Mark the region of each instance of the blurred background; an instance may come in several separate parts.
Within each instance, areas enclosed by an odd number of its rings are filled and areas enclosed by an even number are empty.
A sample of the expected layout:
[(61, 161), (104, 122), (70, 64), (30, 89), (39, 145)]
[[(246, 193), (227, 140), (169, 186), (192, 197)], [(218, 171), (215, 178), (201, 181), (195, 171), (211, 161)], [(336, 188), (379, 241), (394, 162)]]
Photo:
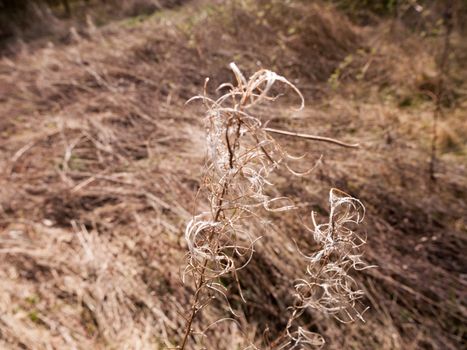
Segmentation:
[(307, 266), (295, 248), (310, 254), (317, 249), (312, 236), (299, 222), (310, 224), (310, 211), (323, 223), (329, 213), (328, 192), (334, 186), (361, 200), (368, 210), (361, 233), (367, 236), (364, 260), (378, 267), (352, 274), (365, 291), (365, 321), (345, 324), (315, 310), (307, 310), (300, 325), (325, 337), (327, 349), (466, 349), (467, 293), (467, 84), (467, 2), (463, 0), (326, 0), (0, 0), (0, 349), (165, 349), (179, 346), (194, 290), (192, 283), (182, 284), (180, 276), (186, 262), (185, 225), (195, 212), (194, 197), (202, 182), (205, 149), (204, 110), (202, 104), (184, 104), (190, 97), (203, 93), (205, 77), (211, 77), (206, 92), (215, 97), (219, 83), (235, 81), (228, 65), (233, 60), (247, 77), (264, 67), (288, 78), (305, 95), (305, 109), (296, 112), (298, 100), (285, 89), (275, 102), (257, 109), (257, 115), (272, 128), (326, 136), (361, 145), (357, 150), (277, 135), (276, 139), (294, 154), (307, 153), (298, 168), (306, 169), (321, 161), (310, 175), (296, 179), (283, 169), (274, 176), (270, 193), (286, 195), (301, 205), (298, 214), (267, 214), (268, 225), (251, 224), (250, 233), (258, 238), (253, 259), (237, 276), (220, 281), (236, 317), (222, 298), (214, 300), (195, 321), (189, 349), (274, 349), (275, 340), (283, 335), (293, 301), (293, 281), (302, 276)]

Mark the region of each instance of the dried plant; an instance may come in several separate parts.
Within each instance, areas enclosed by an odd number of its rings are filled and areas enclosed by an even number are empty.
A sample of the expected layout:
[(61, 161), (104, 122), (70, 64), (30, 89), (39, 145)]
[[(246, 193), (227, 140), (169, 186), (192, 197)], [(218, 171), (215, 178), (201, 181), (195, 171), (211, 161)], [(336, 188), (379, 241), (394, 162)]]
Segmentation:
[(305, 227), (313, 236), (314, 241), (320, 246), (311, 256), (300, 253), (307, 263), (305, 276), (294, 283), (296, 300), (292, 308), (292, 314), (287, 324), (285, 340), (280, 344), (279, 349), (297, 349), (322, 347), (325, 343), (324, 338), (320, 335), (296, 325), (296, 321), (308, 308), (331, 315), (341, 322), (345, 323), (355, 321), (356, 318), (364, 322), (363, 314), (368, 308), (364, 307), (360, 300), (364, 296), (364, 292), (360, 289), (355, 279), (348, 274), (350, 270), (361, 270), (373, 267), (368, 265), (361, 259), (362, 255), (360, 249), (366, 242), (366, 237), (356, 233), (355, 228), (364, 220), (365, 208), (360, 201), (337, 189), (330, 189), (329, 199), (330, 209), (328, 223), (317, 224), (313, 211), (311, 215), (314, 228)]
[(358, 287), (356, 282), (348, 273), (349, 269), (362, 270), (370, 267), (361, 258), (362, 254), (360, 249), (366, 242), (366, 237), (360, 235), (355, 231), (355, 226), (361, 223), (364, 217), (365, 209), (360, 201), (336, 189), (331, 189), (329, 197), (330, 210), (328, 223), (317, 224), (313, 212), (312, 217), (314, 228), (309, 230), (313, 233), (313, 237), (320, 247), (318, 251), (309, 256), (302, 254), (308, 263), (305, 278), (298, 280), (295, 284), (297, 302), (295, 306), (298, 310), (308, 307), (326, 312), (333, 315), (342, 322), (354, 321), (356, 317), (362, 320), (362, 312), (358, 310), (357, 303), (364, 294)]
[[(261, 217), (260, 210), (279, 212), (297, 209), (292, 200), (286, 197), (275, 197), (268, 194), (267, 188), (272, 185), (269, 177), (281, 164), (294, 175), (301, 176), (308, 174), (312, 169), (302, 173), (292, 170), (288, 162), (302, 158), (289, 155), (269, 133), (275, 133), (338, 144), (347, 147), (357, 147), (332, 139), (269, 128), (265, 127), (261, 119), (253, 114), (253, 109), (262, 103), (274, 101), (277, 97), (270, 94), (274, 83), (279, 82), (289, 87), (301, 98), (300, 110), (304, 105), (304, 99), (299, 90), (285, 78), (269, 70), (260, 70), (247, 80), (235, 64), (230, 64), (238, 85), (222, 84), (218, 90), (226, 88), (230, 90), (215, 101), (206, 95), (207, 78), (204, 95), (196, 96), (188, 101), (201, 99), (207, 109), (205, 124), (207, 132), (207, 158), (204, 175), (204, 180), (199, 193), (205, 193), (211, 209), (195, 216), (186, 226), (185, 237), (189, 250), (187, 267), (183, 276), (192, 275), (195, 280), (195, 291), (191, 311), (186, 321), (186, 328), (180, 349), (185, 349), (189, 335), (193, 334), (192, 323), (197, 313), (218, 293), (225, 297), (225, 287), (216, 281), (221, 277), (231, 273), (238, 282), (237, 274), (252, 258), (256, 238), (248, 231), (248, 220)], [(293, 320), (308, 306), (333, 314), (347, 310), (349, 306), (355, 310), (355, 301), (362, 297), (362, 292), (355, 288), (355, 282), (346, 272), (351, 267), (358, 269), (364, 265), (357, 250), (364, 240), (353, 232), (348, 225), (361, 223), (363, 207), (359, 201), (349, 197), (340, 197), (336, 195), (337, 190), (331, 190), (331, 211), (329, 224), (315, 225), (313, 238), (321, 247), (320, 251), (308, 257), (307, 277), (296, 283), (295, 287), (299, 302), (295, 307)], [(299, 327), (293, 335), (290, 331), (291, 321), (286, 330), (296, 347), (300, 344), (319, 345), (323, 342), (318, 336)]]
[(438, 75), (435, 94), (430, 93), (429, 95), (433, 98), (435, 106), (433, 113), (431, 140), (431, 149), (429, 165), (429, 174), (431, 182), (436, 180), (437, 145), (438, 139), (438, 126), (439, 120), (443, 115), (443, 108), (442, 103), (445, 87), (445, 81), (449, 66), (449, 54), (451, 50), (451, 44), (450, 39), (453, 28), (452, 18), (453, 14), (453, 5), (452, 1), (446, 1), (443, 17), (444, 32), (442, 50), (438, 65)]
[(203, 185), (201, 191), (206, 193), (211, 209), (196, 216), (187, 225), (185, 235), (189, 250), (188, 264), (185, 274), (190, 273), (194, 274), (196, 279), (195, 285), (196, 289), (191, 313), (187, 321), (187, 327), (181, 348), (185, 348), (188, 336), (191, 332), (191, 325), (196, 314), (211, 297), (208, 292), (207, 299), (200, 294), (205, 290), (223, 293), (223, 287), (214, 281), (218, 278), (229, 273), (236, 274), (251, 258), (255, 240), (245, 228), (244, 221), (254, 216), (257, 208), (262, 207), (269, 211), (282, 211), (294, 208), (293, 203), (285, 197), (272, 198), (265, 193), (265, 185), (270, 184), (268, 178), (272, 171), (285, 160), (292, 159), (268, 133), (263, 127), (261, 120), (250, 114), (250, 110), (262, 102), (274, 100), (268, 94), (276, 81), (281, 82), (291, 87), (300, 97), (303, 105), (303, 98), (300, 92), (284, 78), (268, 70), (260, 70), (247, 81), (235, 64), (230, 64), (239, 85), (223, 84), (218, 89), (231, 88), (228, 92), (215, 101), (205, 95), (195, 97), (190, 100), (202, 99), (208, 110), (205, 121), (207, 132), (208, 153)]

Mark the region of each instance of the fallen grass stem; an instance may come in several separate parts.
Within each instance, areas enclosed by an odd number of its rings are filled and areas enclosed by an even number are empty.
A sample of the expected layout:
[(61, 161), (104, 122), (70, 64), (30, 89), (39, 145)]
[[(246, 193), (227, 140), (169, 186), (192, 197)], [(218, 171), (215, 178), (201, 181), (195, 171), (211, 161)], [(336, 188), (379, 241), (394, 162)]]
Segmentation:
[(288, 136), (292, 136), (305, 139), (317, 141), (330, 143), (344, 147), (349, 148), (358, 148), (361, 146), (358, 144), (351, 144), (331, 138), (314, 135), (294, 132), (277, 129), (269, 128), (264, 128), (265, 131), (272, 133), (274, 133)]

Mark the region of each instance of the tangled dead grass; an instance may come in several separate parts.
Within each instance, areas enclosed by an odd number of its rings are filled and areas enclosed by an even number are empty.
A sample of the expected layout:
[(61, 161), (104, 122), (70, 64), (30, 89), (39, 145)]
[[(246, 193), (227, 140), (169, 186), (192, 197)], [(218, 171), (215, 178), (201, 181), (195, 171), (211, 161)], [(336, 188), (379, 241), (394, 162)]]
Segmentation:
[[(267, 41), (254, 40), (251, 50), (238, 40), (230, 26), (222, 30), (203, 8), (187, 14), (199, 13), (198, 21), (185, 28), (189, 22), (183, 15), (171, 14), (146, 21), (137, 27), (109, 26), (68, 46), (52, 46), (0, 61), (0, 151), (0, 279), (0, 346), (7, 349), (88, 348), (173, 348), (183, 335), (187, 310), (193, 290), (182, 286), (179, 276), (187, 247), (182, 233), (193, 214), (193, 193), (199, 189), (204, 150), (204, 131), (198, 106), (184, 107), (185, 100), (200, 91), (205, 75), (220, 83), (228, 79), (225, 63), (237, 54), (244, 53), (237, 61), (249, 71), (255, 71), (257, 59), (269, 67)], [(239, 272), (240, 287), (247, 304), (242, 302), (235, 279), (222, 279), (231, 308), (239, 315), (238, 322), (216, 322), (231, 315), (227, 303), (215, 301), (193, 325), (194, 331), (206, 335), (193, 343), (193, 348), (223, 349), (252, 347), (275, 348), (292, 314), (283, 310), (294, 303), (292, 281), (303, 276), (308, 261), (297, 255), (296, 245), (307, 255), (319, 248), (304, 231), (296, 216), (307, 217), (311, 210), (328, 217), (328, 189), (335, 186), (364, 202), (368, 213), (365, 228), (370, 233), (365, 254), (369, 263), (380, 266), (351, 276), (362, 286), (371, 309), (365, 313), (366, 324), (344, 325), (309, 309), (301, 317), (300, 330), (321, 334), (330, 349), (348, 348), (375, 349), (457, 349), (462, 343), (466, 318), (464, 284), (467, 179), (462, 137), (457, 148), (441, 155), (435, 188), (426, 179), (431, 107), (422, 100), (407, 107), (399, 107), (399, 97), (381, 88), (382, 81), (360, 85), (351, 79), (342, 82), (342, 90), (330, 90), (317, 74), (316, 62), (328, 64), (326, 72), (332, 72), (358, 46), (367, 44), (365, 35), (355, 26), (332, 30), (325, 21), (323, 30), (329, 33), (328, 50), (336, 53), (336, 60), (318, 59), (307, 65), (306, 61), (286, 63), (287, 55), (278, 55), (276, 66), (301, 87), (306, 98), (314, 102), (301, 111), (291, 113), (288, 107), (257, 107), (270, 118), (269, 129), (298, 130), (331, 137), (361, 141), (361, 150), (343, 150), (321, 143), (310, 149), (308, 141), (276, 134), (282, 148), (309, 153), (311, 167), (323, 155), (314, 175), (290, 183), (288, 171), (279, 169), (271, 179), (277, 187), (268, 195), (298, 197), (302, 203), (295, 213), (268, 213), (268, 224), (248, 228), (264, 238), (255, 243), (255, 258)], [(461, 109), (465, 102), (461, 87), (458, 99), (447, 109), (446, 122), (462, 126)], [(332, 33), (357, 32), (354, 42), (336, 52), (331, 42), (343, 42)], [(276, 41), (266, 25), (250, 23), (249, 31)], [(213, 25), (216, 40), (224, 34), (225, 48), (207, 39), (208, 23)], [(386, 54), (376, 61), (383, 68), (400, 60)], [(293, 71), (308, 70), (310, 75), (297, 82)], [(198, 207), (209, 209), (208, 202), (200, 202)], [(460, 65), (456, 72), (461, 77), (465, 72)], [(194, 42), (187, 34), (189, 28), (195, 36)], [(284, 40), (286, 53), (293, 52)]]

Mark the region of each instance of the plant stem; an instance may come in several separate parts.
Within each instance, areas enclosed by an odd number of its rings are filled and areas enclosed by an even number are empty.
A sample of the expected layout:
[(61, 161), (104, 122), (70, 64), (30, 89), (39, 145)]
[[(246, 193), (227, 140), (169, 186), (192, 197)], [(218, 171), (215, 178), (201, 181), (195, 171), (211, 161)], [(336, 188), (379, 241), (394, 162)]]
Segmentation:
[[(188, 338), (191, 333), (191, 327), (197, 312), (198, 311), (197, 306), (200, 294), (206, 283), (205, 278), (205, 272), (208, 262), (205, 258), (199, 277), (199, 281), (196, 283), (197, 287), (192, 305), (191, 310), (189, 317), (187, 321), (186, 328), (180, 349), (180, 350), (184, 350), (188, 340)], [(223, 197), (227, 189), (227, 182), (224, 182), (222, 191), (218, 203), (218, 208), (214, 217), (214, 221), (218, 221), (219, 218), (222, 211), (221, 207), (223, 202)], [(209, 239), (211, 239), (214, 231), (210, 235)]]
[(200, 276), (199, 281), (197, 284), (198, 285), (195, 293), (194, 298), (191, 309), (191, 312), (187, 322), (186, 328), (184, 336), (182, 343), (180, 347), (180, 350), (184, 350), (187, 343), (188, 338), (191, 333), (191, 327), (197, 311), (197, 305), (201, 291), (203, 288), (205, 283), (204, 276), (204, 272), (207, 265), (208, 260), (205, 260), (203, 266)]
[(442, 101), (444, 86), (444, 80), (448, 64), (448, 57), (450, 49), (450, 36), (452, 29), (452, 2), (447, 0), (444, 15), (444, 22), (445, 30), (443, 50), (441, 56), (439, 64), (439, 75), (437, 83), (435, 99), (435, 108), (433, 114), (432, 139), (431, 146), (431, 153), (429, 167), (429, 173), (431, 181), (436, 181), (435, 173), (436, 157), (437, 152), (438, 124), (439, 117), (442, 115)]
[(292, 136), (300, 138), (317, 141), (330, 143), (338, 145), (343, 147), (350, 148), (358, 148), (360, 144), (350, 144), (334, 139), (326, 137), (300, 133), (287, 131), (278, 129), (268, 128), (264, 128), (264, 130), (268, 132), (275, 133), (283, 135)]

